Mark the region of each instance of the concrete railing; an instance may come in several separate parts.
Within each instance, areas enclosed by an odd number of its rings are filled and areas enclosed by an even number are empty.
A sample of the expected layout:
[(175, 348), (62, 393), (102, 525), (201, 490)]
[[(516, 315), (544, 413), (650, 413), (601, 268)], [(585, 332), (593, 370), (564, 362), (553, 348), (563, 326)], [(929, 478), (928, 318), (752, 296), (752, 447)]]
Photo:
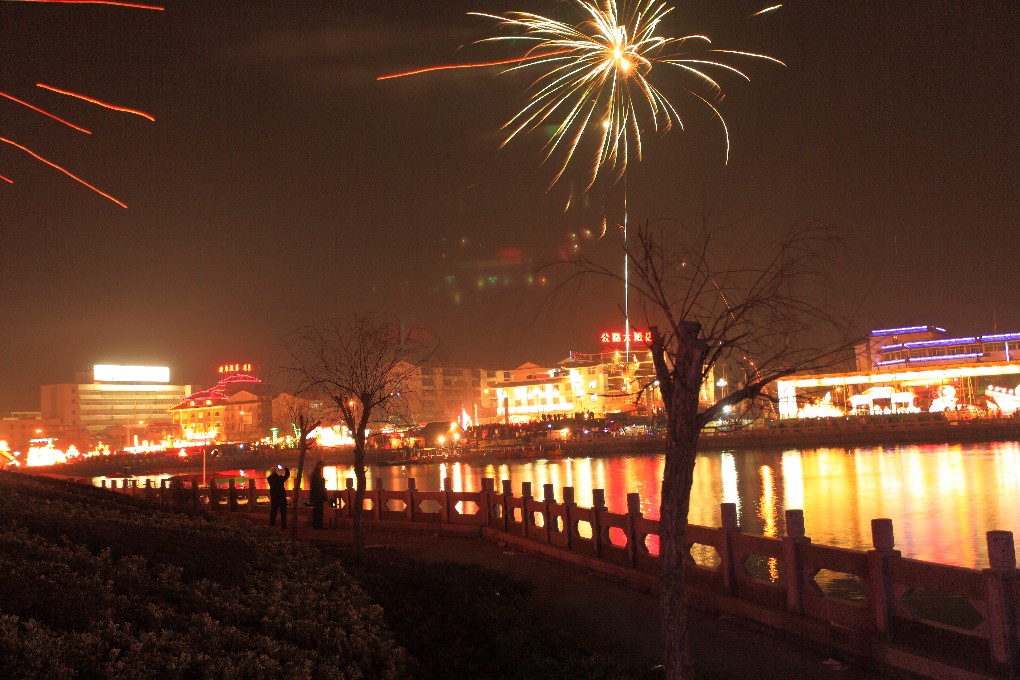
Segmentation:
[[(689, 603), (698, 608), (769, 626), (829, 653), (880, 668), (942, 678), (1020, 678), (1020, 583), (1012, 532), (987, 532), (988, 569), (969, 569), (904, 558), (895, 547), (892, 520), (872, 519), (872, 549), (863, 551), (813, 544), (806, 534), (803, 510), (786, 510), (786, 537), (769, 537), (742, 533), (734, 504), (723, 503), (720, 527), (687, 525), (687, 574)], [(479, 492), (453, 491), (446, 477), (440, 491), (420, 491), (412, 477), (404, 490), (384, 490), (381, 478), (365, 495), (364, 520), (369, 527), (473, 534), (599, 571), (646, 588), (657, 588), (660, 569), (658, 556), (659, 522), (641, 516), (639, 494), (627, 494), (628, 512), (618, 514), (607, 510), (604, 490), (593, 490), (593, 508), (583, 508), (574, 503), (574, 488), (564, 487), (558, 501), (551, 483), (543, 486), (541, 497), (534, 496), (531, 483), (522, 483), (520, 496), (513, 495), (509, 479), (497, 490), (493, 479), (483, 479)], [(268, 490), (236, 488), (232, 479), (224, 486), (119, 484), (118, 490), (159, 503), (223, 512), (257, 513), (268, 512)], [(345, 489), (328, 492), (333, 527), (350, 525), (355, 497), (354, 480), (349, 480)]]

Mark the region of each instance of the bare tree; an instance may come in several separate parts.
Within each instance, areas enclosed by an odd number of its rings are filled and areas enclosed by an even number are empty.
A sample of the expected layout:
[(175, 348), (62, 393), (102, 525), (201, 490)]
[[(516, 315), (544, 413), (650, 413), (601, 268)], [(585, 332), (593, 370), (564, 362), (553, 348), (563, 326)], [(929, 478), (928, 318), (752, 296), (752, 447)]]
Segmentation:
[[(826, 229), (795, 229), (773, 243), (722, 243), (721, 232), (704, 227), (689, 228), (669, 220), (641, 225), (629, 251), (631, 297), (641, 305), (652, 340), (649, 346), (666, 417), (666, 459), (662, 482), (660, 515), (661, 611), (666, 677), (670, 680), (693, 677), (689, 651), (684, 579), (689, 547), (686, 537), (692, 484), (699, 436), (706, 426), (737, 405), (758, 402), (775, 403), (767, 388), (774, 381), (797, 371), (830, 367), (847, 358), (852, 343), (845, 320), (833, 311), (831, 276), (838, 242)], [(729, 392), (708, 402), (701, 401), (702, 387), (722, 366), (731, 377)], [(618, 272), (585, 259), (579, 263), (581, 274), (596, 273), (619, 279)]]
[(287, 370), (296, 378), (303, 392), (323, 395), (335, 407), (354, 440), (354, 462), (356, 481), (356, 492), (353, 509), (355, 549), (360, 550), (364, 547), (363, 506), (367, 483), (365, 461), (367, 431), (370, 422), (385, 422), (407, 417), (409, 400), (419, 383), (421, 369), (436, 357), (439, 345), (429, 333), (417, 328), (404, 331), (397, 319), (388, 316), (360, 314), (347, 319), (299, 329), (284, 341), (283, 350), (287, 358)]
[(306, 398), (306, 396), (285, 393), (274, 399), (273, 410), (273, 419), (276, 426), (286, 431), (291, 430), (296, 438), (299, 454), (297, 468), (293, 484), (294, 488), (293, 503), (294, 510), (291, 526), (291, 539), (296, 539), (300, 504), (300, 495), (306, 455), (312, 444), (308, 436), (323, 423), (324, 410), (322, 402), (312, 398)]

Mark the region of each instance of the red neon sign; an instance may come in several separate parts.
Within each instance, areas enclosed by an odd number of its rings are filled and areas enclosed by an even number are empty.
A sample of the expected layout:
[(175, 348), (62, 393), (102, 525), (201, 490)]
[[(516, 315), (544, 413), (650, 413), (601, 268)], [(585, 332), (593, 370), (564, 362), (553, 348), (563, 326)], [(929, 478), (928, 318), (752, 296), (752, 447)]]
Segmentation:
[(622, 344), (628, 341), (650, 343), (652, 342), (652, 333), (649, 331), (642, 331), (632, 330), (629, 334), (617, 331), (606, 331), (601, 333), (600, 337), (602, 344)]
[(222, 374), (239, 373), (239, 372), (250, 373), (253, 369), (253, 364), (249, 363), (234, 363), (230, 364), (220, 365), (218, 368), (218, 373)]

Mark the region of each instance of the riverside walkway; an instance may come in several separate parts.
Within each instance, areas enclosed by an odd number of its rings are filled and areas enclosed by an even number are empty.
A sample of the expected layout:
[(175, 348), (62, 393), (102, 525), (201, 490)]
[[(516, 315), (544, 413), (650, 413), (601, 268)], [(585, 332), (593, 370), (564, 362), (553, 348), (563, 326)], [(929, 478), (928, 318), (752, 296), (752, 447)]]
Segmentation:
[[(393, 548), (412, 559), (437, 562), (448, 561), (471, 564), (507, 573), (534, 586), (530, 600), (537, 625), (559, 631), (579, 648), (608, 654), (650, 669), (661, 663), (658, 594), (586, 569), (558, 562), (502, 544), (474, 537), (445, 535), (434, 528), (424, 531), (383, 530), (369, 527), (366, 531), (366, 549)], [(793, 680), (806, 679), (877, 680), (890, 677), (837, 660), (824, 651), (805, 647), (723, 617), (690, 611), (692, 655), (699, 678), (706, 680)], [(353, 536), (349, 527), (313, 532), (303, 519), (298, 532), (299, 539), (327, 548), (332, 544), (353, 545)], [(231, 516), (265, 522), (261, 515), (236, 514)]]
[[(1020, 587), (1012, 532), (987, 531), (988, 569), (968, 569), (902, 557), (895, 547), (892, 520), (872, 519), (872, 549), (863, 551), (816, 544), (806, 535), (803, 510), (786, 509), (786, 536), (772, 537), (744, 533), (738, 524), (736, 504), (721, 504), (721, 527), (688, 525), (686, 539), (691, 558), (686, 567), (688, 604), (711, 620), (733, 621), (776, 639), (790, 640), (830, 657), (895, 676), (964, 679), (1017, 678), (1020, 660), (1017, 642)], [(519, 552), (539, 555), (566, 568), (617, 581), (633, 591), (655, 593), (659, 588), (658, 521), (642, 517), (639, 494), (628, 494), (626, 514), (607, 510), (604, 490), (594, 489), (592, 508), (577, 506), (573, 487), (563, 487), (558, 499), (552, 484), (544, 484), (541, 495), (533, 494), (531, 482), (522, 482), (520, 496), (513, 493), (508, 479), (497, 492), (493, 479), (486, 477), (478, 491), (452, 491), (449, 478), (444, 478), (442, 491), (421, 491), (410, 477), (404, 490), (386, 490), (379, 478), (364, 498), (365, 525), (371, 532), (394, 531), (425, 534), (420, 552), (430, 557), (441, 554), (439, 541), (445, 537), (471, 537), (470, 546), (497, 545), (508, 558)], [(196, 483), (138, 487), (122, 484), (119, 490), (161, 503), (264, 521), (269, 504), (264, 489), (238, 488), (231, 479), (226, 486), (199, 487)], [(326, 538), (331, 531), (340, 536), (351, 526), (356, 494), (351, 479), (346, 489), (330, 492), (330, 531), (316, 533)], [(655, 596), (638, 608), (657, 630)], [(635, 636), (646, 644), (658, 637), (648, 629)], [(601, 601), (601, 586), (590, 595)], [(306, 519), (309, 508), (301, 506), (299, 514)], [(736, 655), (740, 647), (722, 645)], [(839, 668), (841, 664), (831, 661), (825, 668)], [(818, 677), (794, 674), (776, 677)]]

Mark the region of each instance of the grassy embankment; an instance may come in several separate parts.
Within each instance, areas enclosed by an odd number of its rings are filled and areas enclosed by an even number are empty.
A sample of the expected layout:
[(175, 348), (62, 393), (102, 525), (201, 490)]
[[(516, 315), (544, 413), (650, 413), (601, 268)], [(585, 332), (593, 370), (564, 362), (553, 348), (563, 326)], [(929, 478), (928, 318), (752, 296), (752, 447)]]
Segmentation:
[(20, 474), (0, 473), (0, 677), (232, 678), (634, 678), (646, 675), (622, 663), (570, 647), (553, 631), (540, 629), (528, 607), (528, 586), (505, 575), (466, 565), (418, 563), (392, 552), (370, 553), (361, 560), (342, 549), (327, 555), (304, 543), (293, 543), (267, 527), (168, 510), (101, 489)]

